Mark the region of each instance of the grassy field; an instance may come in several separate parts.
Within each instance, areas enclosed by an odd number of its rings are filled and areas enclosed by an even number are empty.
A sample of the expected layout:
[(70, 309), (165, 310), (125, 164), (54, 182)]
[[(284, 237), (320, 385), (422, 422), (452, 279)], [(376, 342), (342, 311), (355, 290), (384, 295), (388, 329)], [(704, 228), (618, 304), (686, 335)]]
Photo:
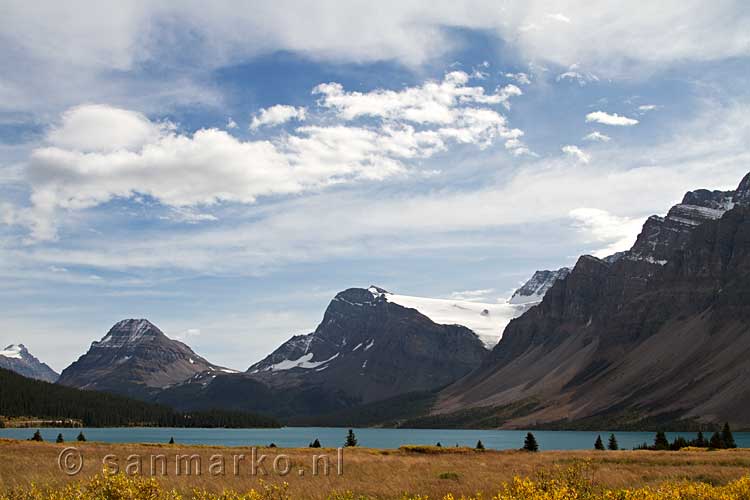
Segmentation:
[[(440, 499), (451, 492), (456, 497), (480, 494), (488, 499), (502, 491), (504, 482), (512, 484), (514, 478), (530, 478), (536, 481), (565, 477), (571, 468), (576, 469), (577, 479), (595, 490), (648, 487), (653, 488), (665, 482), (700, 482), (715, 486), (727, 485), (748, 475), (750, 468), (750, 450), (657, 452), (645, 451), (592, 451), (527, 453), (518, 451), (476, 451), (469, 449), (382, 450), (358, 448), (344, 449), (342, 475), (337, 474), (337, 451), (333, 449), (299, 449), (259, 448), (256, 453), (268, 455), (262, 466), (269, 474), (252, 476), (250, 462), (251, 449), (174, 445), (79, 443), (63, 444), (0, 440), (0, 491), (7, 492), (34, 484), (41, 487), (62, 488), (69, 484), (89, 480), (101, 472), (107, 455), (112, 455), (106, 461), (110, 470), (116, 465), (121, 472), (140, 457), (142, 476), (150, 476), (150, 456), (167, 456), (166, 475), (161, 475), (161, 459), (155, 459), (158, 486), (188, 494), (197, 488), (215, 493), (227, 490), (246, 492), (252, 489), (264, 492), (261, 479), (269, 490), (267, 498), (318, 499), (330, 498), (334, 493), (354, 492), (347, 497), (390, 498), (419, 495)], [(84, 464), (80, 473), (69, 477), (59, 469), (58, 458), (65, 446), (75, 446), (84, 458)], [(188, 477), (183, 466), (179, 477), (175, 471), (175, 455), (195, 455), (200, 457), (200, 476), (195, 471), (197, 459), (193, 460), (192, 474)], [(328, 454), (330, 461), (329, 475), (323, 474), (323, 459), (318, 459), (318, 476), (312, 474), (313, 455)], [(750, 498), (750, 488), (744, 497), (729, 495), (718, 489), (716, 498)], [(224, 474), (218, 476), (219, 466), (208, 466), (222, 462), (218, 457), (224, 457)], [(234, 455), (245, 454), (246, 460), (239, 460), (236, 475)], [(273, 470), (273, 460), (280, 455), (288, 457), (279, 461), (277, 471)], [(53, 498), (40, 496), (11, 496), (11, 498)], [(95, 498), (132, 498), (121, 496), (95, 496)], [(70, 459), (65, 465), (75, 468), (76, 460)], [(538, 498), (517, 495), (508, 498)], [(281, 476), (288, 464), (289, 474)], [(693, 498), (710, 498), (704, 494)], [(282, 490), (272, 489), (283, 484)], [(662, 498), (645, 496), (632, 498)]]

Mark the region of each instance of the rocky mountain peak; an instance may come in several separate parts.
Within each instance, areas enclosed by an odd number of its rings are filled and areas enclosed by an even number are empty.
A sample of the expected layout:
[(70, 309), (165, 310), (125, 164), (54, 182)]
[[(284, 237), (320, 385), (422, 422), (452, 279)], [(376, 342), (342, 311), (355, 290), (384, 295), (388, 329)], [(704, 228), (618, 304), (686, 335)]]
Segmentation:
[(0, 351), (0, 367), (13, 371), (27, 377), (50, 382), (54, 382), (58, 379), (59, 375), (47, 365), (39, 360), (29, 352), (25, 345), (20, 344), (11, 344)]
[(146, 319), (126, 319), (116, 323), (102, 339), (101, 341), (93, 342), (91, 346), (106, 348), (117, 348), (153, 342), (159, 340), (167, 339), (163, 332), (152, 323)]
[(533, 275), (525, 284), (514, 292), (509, 301), (512, 304), (529, 304), (539, 302), (556, 281), (566, 278), (570, 272), (570, 268), (564, 267), (556, 270), (538, 270)]
[(208, 370), (228, 372), (228, 370), (210, 363), (181, 342), (169, 338), (157, 327), (146, 319), (125, 319), (115, 324), (101, 340), (92, 342), (90, 350), (62, 372), (59, 383), (79, 388), (118, 393), (139, 398), (149, 397), (152, 393), (167, 386), (182, 382), (197, 374)]

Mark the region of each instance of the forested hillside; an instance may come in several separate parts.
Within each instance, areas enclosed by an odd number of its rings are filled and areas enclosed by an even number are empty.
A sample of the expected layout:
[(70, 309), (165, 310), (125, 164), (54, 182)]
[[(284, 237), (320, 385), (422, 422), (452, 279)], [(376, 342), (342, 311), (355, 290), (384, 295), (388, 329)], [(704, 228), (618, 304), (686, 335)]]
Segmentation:
[(35, 417), (45, 419), (71, 419), (80, 420), (84, 426), (93, 427), (142, 425), (147, 426), (201, 427), (279, 427), (278, 422), (271, 418), (251, 413), (213, 410), (185, 413), (177, 412), (166, 406), (143, 402), (106, 393), (80, 390), (26, 378), (8, 370), (0, 369), (0, 416), (9, 417)]

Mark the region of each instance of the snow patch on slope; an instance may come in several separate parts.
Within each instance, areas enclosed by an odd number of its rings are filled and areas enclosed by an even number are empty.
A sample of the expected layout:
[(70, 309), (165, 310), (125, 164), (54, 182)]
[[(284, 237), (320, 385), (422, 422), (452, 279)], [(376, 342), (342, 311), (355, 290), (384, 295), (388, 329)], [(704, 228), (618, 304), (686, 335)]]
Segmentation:
[(316, 362), (312, 361), (314, 354), (312, 353), (308, 353), (295, 360), (283, 360), (278, 363), (271, 365), (262, 371), (281, 371), (296, 368), (310, 369), (317, 368), (331, 361), (339, 356), (339, 353), (334, 354), (333, 356), (323, 361)]

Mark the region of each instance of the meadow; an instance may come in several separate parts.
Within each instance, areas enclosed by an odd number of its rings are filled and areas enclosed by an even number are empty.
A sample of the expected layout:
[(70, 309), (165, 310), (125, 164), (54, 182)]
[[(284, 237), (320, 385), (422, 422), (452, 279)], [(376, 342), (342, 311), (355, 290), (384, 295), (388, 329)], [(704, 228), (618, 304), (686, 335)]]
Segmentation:
[[(235, 469), (231, 458), (242, 453), (250, 459), (250, 448), (236, 448), (171, 445), (80, 443), (73, 444), (84, 458), (81, 472), (71, 477), (62, 472), (58, 463), (61, 451), (72, 444), (0, 440), (0, 500), (113, 499), (269, 499), (422, 499), (495, 498), (499, 500), (520, 499), (658, 499), (665, 498), (750, 499), (750, 450), (656, 452), (652, 451), (550, 451), (534, 453), (518, 451), (476, 451), (472, 449), (419, 447), (390, 450), (348, 448), (343, 451), (343, 468), (338, 470), (336, 449), (299, 449), (259, 448), (256, 453), (268, 455), (261, 468), (252, 475), (249, 463), (243, 462)], [(191, 475), (175, 474), (176, 456), (193, 456)], [(317, 475), (313, 474), (314, 456), (329, 455), (331, 467), (325, 475), (321, 460)], [(149, 456), (166, 456), (165, 473), (157, 467), (151, 477)], [(227, 465), (220, 475), (217, 467), (210, 471), (208, 464), (218, 462), (222, 456)], [(279, 471), (290, 470), (282, 476), (273, 466), (275, 457), (286, 456)], [(127, 466), (141, 461), (140, 474), (130, 475)], [(116, 466), (119, 474), (103, 474), (103, 463), (111, 473)], [(196, 472), (198, 461), (203, 467)]]

